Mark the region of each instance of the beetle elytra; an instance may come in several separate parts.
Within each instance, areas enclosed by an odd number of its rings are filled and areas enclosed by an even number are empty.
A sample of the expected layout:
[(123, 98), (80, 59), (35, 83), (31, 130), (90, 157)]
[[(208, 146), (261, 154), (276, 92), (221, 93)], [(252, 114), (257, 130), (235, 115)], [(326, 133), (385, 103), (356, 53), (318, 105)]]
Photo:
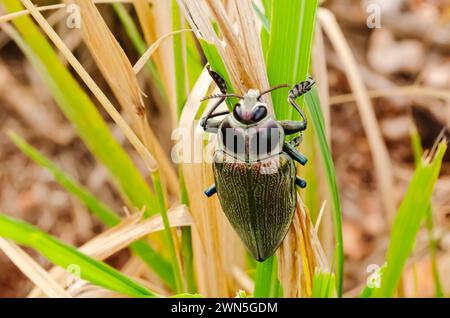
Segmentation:
[[(229, 221), (253, 257), (259, 261), (263, 261), (274, 254), (288, 232), (294, 215), (297, 198), (296, 186), (306, 188), (306, 182), (297, 176), (294, 160), (303, 165), (307, 164), (307, 158), (298, 151), (297, 147), (302, 139), (298, 137), (286, 142), (285, 136), (300, 133), (307, 128), (306, 116), (300, 107), (296, 104), (295, 99), (309, 91), (315, 82), (310, 78), (294, 86), (289, 92), (288, 101), (301, 116), (301, 121), (278, 121), (268, 113), (267, 105), (261, 101), (261, 97), (277, 89), (289, 87), (288, 85), (280, 85), (261, 93), (257, 90), (251, 89), (243, 96), (227, 93), (227, 85), (223, 78), (208, 67), (208, 71), (222, 93), (206, 97), (202, 100), (219, 99), (201, 120), (201, 125), (205, 131), (218, 134), (219, 147), (214, 154), (213, 167), (215, 184), (206, 190), (205, 194), (209, 197), (217, 193), (222, 208)], [(236, 97), (240, 101), (235, 104), (232, 112), (214, 112), (227, 97)], [(226, 114), (223, 119), (213, 119)]]

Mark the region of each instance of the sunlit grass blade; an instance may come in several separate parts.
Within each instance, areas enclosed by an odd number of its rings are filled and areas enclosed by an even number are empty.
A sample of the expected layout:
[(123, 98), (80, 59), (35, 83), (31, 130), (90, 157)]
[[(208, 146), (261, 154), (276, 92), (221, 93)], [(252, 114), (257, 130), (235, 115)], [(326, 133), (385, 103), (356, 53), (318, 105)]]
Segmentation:
[(340, 204), (339, 189), (338, 191), (334, 165), (329, 145), (326, 136), (323, 115), (321, 110), (319, 98), (315, 87), (306, 97), (308, 109), (312, 120), (315, 133), (323, 160), (328, 185), (332, 201), (332, 211), (334, 231), (335, 241), (336, 246), (335, 250), (336, 270), (336, 277), (337, 293), (338, 297), (342, 297), (343, 285), (343, 279), (344, 253), (342, 227), (342, 216)]
[(433, 190), (439, 174), (443, 157), (447, 148), (446, 142), (442, 141), (438, 147), (436, 153), (427, 158), (421, 160), (413, 176), (404, 198), (399, 208), (393, 224), (390, 242), (387, 252), (386, 261), (387, 265), (382, 277), (380, 289), (376, 290), (373, 296), (386, 298), (393, 297), (398, 284), (400, 280), (403, 269), (415, 243), (416, 237), (420, 227), (425, 218)]
[[(431, 264), (434, 282), (435, 290), (435, 297), (440, 298), (444, 296), (444, 293), (438, 267), (437, 259), (438, 243), (434, 235), (433, 208), (431, 202), (429, 202), (429, 207), (427, 208), (426, 219), (426, 227), (428, 232), (429, 246), (431, 260)], [(413, 126), (410, 133), (411, 143), (412, 148), (415, 162), (416, 166), (419, 166), (422, 159), (424, 153), (422, 145), (420, 136), (415, 126)]]
[[(117, 214), (98, 199), (86, 189), (75, 181), (62, 170), (42, 154), (30, 145), (23, 139), (15, 133), (10, 132), (9, 136), (20, 149), (37, 163), (51, 172), (55, 178), (56, 181), (68, 191), (74, 195), (100, 220), (109, 227), (115, 226), (120, 223), (121, 219)], [(175, 290), (175, 283), (173, 274), (169, 263), (160, 255), (146, 242), (142, 240), (134, 243), (130, 246), (132, 250), (144, 260), (161, 278), (169, 287)]]
[(93, 284), (131, 296), (136, 297), (155, 297), (159, 296), (154, 293), (105, 263), (97, 261), (81, 253), (74, 247), (64, 243), (29, 224), (0, 214), (0, 236), (36, 250), (56, 265), (66, 268), (70, 265), (74, 265), (79, 266), (81, 278), (90, 282)]
[(313, 283), (312, 298), (333, 298), (335, 294), (336, 286), (336, 282), (335, 275), (332, 273), (323, 272), (317, 269), (313, 277)]

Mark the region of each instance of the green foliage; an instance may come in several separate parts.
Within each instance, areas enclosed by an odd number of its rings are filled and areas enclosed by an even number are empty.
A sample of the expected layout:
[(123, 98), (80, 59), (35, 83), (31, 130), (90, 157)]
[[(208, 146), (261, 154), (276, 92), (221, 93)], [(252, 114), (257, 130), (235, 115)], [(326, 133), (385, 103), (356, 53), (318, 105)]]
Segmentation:
[(412, 250), (421, 224), (425, 218), (433, 190), (439, 174), (443, 157), (447, 147), (445, 142), (441, 142), (438, 147), (436, 153), (433, 158), (420, 160), (409, 186), (405, 196), (399, 208), (392, 227), (391, 237), (386, 258), (387, 266), (382, 276), (381, 287), (372, 294), (376, 297), (393, 297), (401, 276), (405, 264)]
[[(267, 65), (267, 71), (270, 85), (274, 86), (287, 83), (293, 85), (306, 79), (309, 73), (316, 12), (318, 0), (278, 0), (276, 1), (271, 1), (271, 10), (269, 42), (266, 59)], [(279, 120), (300, 118), (299, 116), (287, 102), (286, 94), (286, 90), (277, 90), (272, 93), (272, 99), (276, 115)], [(301, 105), (303, 99), (299, 99)]]
[(256, 275), (254, 293), (254, 297), (259, 298), (272, 298), (277, 297), (277, 267), (276, 258), (277, 257), (273, 256), (263, 262), (257, 263), (256, 270)]
[(336, 265), (336, 270), (337, 290), (338, 298), (342, 296), (343, 287), (344, 259), (342, 224), (342, 216), (340, 204), (339, 190), (337, 186), (335, 170), (330, 148), (325, 133), (324, 120), (317, 91), (314, 87), (311, 92), (306, 96), (308, 109), (312, 119), (315, 133), (325, 168), (326, 177), (332, 201), (332, 210), (334, 233), (336, 245), (335, 249)]
[(333, 298), (335, 294), (336, 288), (336, 281), (334, 273), (328, 273), (318, 270), (317, 270), (313, 277), (313, 283), (312, 298)]
[(0, 214), (0, 236), (4, 238), (13, 240), (18, 243), (34, 249), (38, 251), (53, 263), (62, 267), (66, 268), (71, 265), (79, 266), (81, 278), (90, 282), (93, 284), (134, 297), (159, 297), (156, 294), (139, 284), (105, 263), (97, 261), (83, 254), (73, 247), (64, 243), (31, 225), (21, 221)]

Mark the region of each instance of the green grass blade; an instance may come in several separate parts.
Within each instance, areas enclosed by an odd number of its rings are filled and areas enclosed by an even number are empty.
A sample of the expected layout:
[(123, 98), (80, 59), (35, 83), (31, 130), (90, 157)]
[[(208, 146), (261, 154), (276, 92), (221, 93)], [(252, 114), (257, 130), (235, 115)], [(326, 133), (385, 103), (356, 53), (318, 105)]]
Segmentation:
[(165, 238), (168, 246), (167, 247), (169, 251), (172, 269), (173, 274), (175, 279), (176, 290), (180, 293), (184, 291), (184, 286), (182, 278), (181, 269), (178, 259), (173, 236), (172, 231), (168, 217), (166, 200), (164, 190), (163, 190), (160, 177), (159, 172), (154, 172), (152, 175), (152, 179), (156, 194), (157, 194), (159, 211), (161, 215), (163, 221)]
[(254, 291), (254, 298), (273, 298), (277, 296), (277, 263), (276, 258), (277, 257), (273, 256), (263, 262), (257, 263), (256, 268), (256, 275)]
[[(18, 147), (27, 155), (37, 163), (51, 172), (55, 178), (56, 181), (68, 191), (74, 195), (100, 220), (106, 225), (110, 227), (117, 225), (121, 220), (119, 216), (112, 210), (99, 200), (85, 188), (79, 184), (37, 150), (30, 145), (23, 139), (15, 133), (9, 133), (9, 136)], [(130, 247), (137, 255), (141, 257), (146, 264), (154, 270), (168, 286), (174, 290), (176, 289), (174, 277), (169, 263), (160, 255), (146, 242), (142, 240), (133, 243)]]
[[(429, 240), (429, 247), (431, 260), (431, 264), (434, 282), (435, 290), (435, 297), (440, 298), (444, 296), (444, 293), (440, 276), (437, 263), (437, 257), (438, 243), (434, 236), (433, 211), (431, 202), (429, 202), (429, 207), (427, 208), (426, 219), (426, 226), (428, 234)], [(413, 153), (416, 166), (419, 166), (422, 157), (424, 153), (423, 148), (421, 142), (421, 138), (415, 126), (411, 132), (410, 136)]]
[(344, 261), (343, 239), (342, 228), (342, 217), (339, 193), (336, 180), (335, 170), (330, 148), (327, 141), (325, 131), (324, 120), (317, 91), (314, 87), (313, 90), (306, 96), (308, 109), (313, 123), (315, 133), (323, 160), (329, 189), (332, 200), (332, 212), (334, 232), (336, 246), (335, 250), (336, 268), (337, 293), (338, 297), (342, 297), (343, 285)]
[[(175, 65), (175, 86), (177, 113), (177, 120), (179, 121), (187, 98), (189, 83), (189, 73), (188, 64), (196, 65), (194, 54), (188, 55), (188, 51), (187, 53), (189, 41), (188, 35), (192, 39), (192, 34), (185, 35), (179, 34), (173, 36), (174, 67)], [(188, 292), (192, 293), (196, 290), (196, 286), (193, 261), (193, 255), (191, 227), (182, 227), (181, 248), (184, 268), (186, 287)], [(176, 0), (172, 0), (172, 31), (177, 31), (182, 29), (182, 18), (179, 7)], [(189, 202), (187, 190), (185, 186), (183, 170), (180, 165), (179, 173), (180, 203), (189, 206)], [(183, 44), (183, 36), (185, 36), (186, 48)], [(192, 67), (191, 72), (199, 71)], [(186, 61), (183, 60), (186, 56)], [(192, 45), (196, 43), (189, 43)], [(187, 64), (185, 69), (185, 63)]]
[(56, 265), (66, 268), (70, 265), (79, 265), (81, 278), (90, 282), (93, 284), (134, 297), (158, 297), (156, 294), (129, 278), (110, 266), (102, 262), (97, 261), (81, 253), (74, 247), (64, 243), (29, 224), (0, 214), (0, 236), (9, 239), (13, 240), (20, 244), (35, 249)]
[[(318, 0), (278, 0), (272, 1), (271, 11), (269, 45), (267, 53), (267, 69), (270, 85), (273, 86), (287, 83), (292, 85), (305, 80), (309, 72), (311, 51), (313, 39), (315, 18)], [(275, 111), (277, 118), (281, 120), (298, 118), (298, 114), (293, 113), (293, 107), (287, 103), (286, 90), (277, 90), (272, 93), (272, 98)], [(302, 99), (299, 99), (299, 103), (302, 104)]]
[(66, 189), (77, 197), (93, 214), (105, 224), (110, 227), (120, 223), (120, 217), (113, 211), (83, 187), (70, 177), (42, 154), (30, 145), (23, 139), (15, 133), (11, 132), (7, 134), (16, 145), (19, 148), (28, 156), (41, 166), (45, 168), (51, 172), (58, 183), (62, 185)]
[(269, 21), (266, 16), (264, 12), (262, 12), (260, 8), (256, 5), (254, 1), (252, 2), (253, 8), (257, 16), (261, 21), (264, 29), (267, 32), (271, 31), (270, 30), (270, 25)]
[(317, 270), (313, 277), (313, 283), (312, 298), (333, 298), (335, 294), (336, 286), (336, 282), (334, 273), (328, 273)]
[(393, 297), (406, 262), (413, 248), (420, 226), (426, 215), (433, 190), (439, 174), (443, 157), (447, 147), (445, 142), (441, 142), (433, 159), (429, 162), (422, 160), (416, 169), (404, 198), (399, 208), (392, 227), (391, 237), (386, 257), (387, 265), (382, 277), (380, 289), (375, 291), (374, 296), (386, 298)]
[(195, 37), (193, 33), (185, 33), (186, 39), (186, 63), (189, 91), (193, 88), (203, 70), (204, 66), (201, 55), (199, 53), (199, 49), (196, 42)]

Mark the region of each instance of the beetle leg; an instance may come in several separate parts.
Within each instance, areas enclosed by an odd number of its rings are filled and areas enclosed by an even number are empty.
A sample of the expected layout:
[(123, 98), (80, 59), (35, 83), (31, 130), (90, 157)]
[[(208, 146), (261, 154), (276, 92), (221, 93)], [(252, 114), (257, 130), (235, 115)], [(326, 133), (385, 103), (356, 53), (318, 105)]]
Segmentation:
[(219, 99), (208, 112), (201, 120), (200, 125), (204, 128), (202, 129), (207, 130), (208, 122), (208, 120), (212, 118), (213, 116), (214, 118), (213, 113), (225, 99), (225, 97)]
[(222, 76), (216, 72), (212, 70), (209, 64), (205, 66), (206, 67), (211, 77), (214, 81), (223, 95), (227, 93), (227, 86), (226, 82)]
[(302, 109), (298, 105), (295, 101), (295, 99), (301, 96), (310, 91), (315, 82), (310, 76), (306, 81), (301, 82), (295, 85), (289, 92), (288, 98), (288, 102), (293, 106), (300, 115), (302, 119), (301, 121), (284, 121), (280, 122), (284, 129), (286, 135), (293, 134), (305, 130), (307, 126), (307, 120), (305, 115)]
[[(218, 87), (222, 94), (226, 94), (227, 92), (227, 86), (226, 82), (221, 75), (211, 69), (209, 63), (206, 67), (211, 77)], [(217, 114), (213, 115), (213, 113), (225, 99), (225, 97), (224, 97), (220, 99), (219, 99), (208, 112), (201, 120), (200, 124), (206, 132), (208, 124), (209, 119), (216, 116), (220, 116)], [(211, 127), (214, 128), (216, 127)]]
[(305, 189), (307, 185), (306, 181), (297, 176), (296, 175), (295, 184), (298, 186), (303, 189), (304, 187)]
[(218, 129), (223, 120), (208, 120), (204, 126), (202, 125), (203, 121), (203, 118), (201, 124), (204, 130), (205, 131), (209, 133), (217, 133), (218, 131)]
[(290, 144), (290, 145), (296, 148), (301, 144), (302, 140), (302, 135), (298, 136), (294, 138), (287, 142)]
[(302, 121), (295, 121), (287, 120), (279, 121), (280, 124), (283, 128), (285, 135), (290, 135), (303, 131), (307, 128), (307, 123), (306, 119)]
[(302, 154), (291, 144), (287, 142), (283, 144), (283, 150), (291, 157), (302, 165), (305, 166), (308, 160), (307, 157)]
[(217, 192), (217, 189), (215, 185), (212, 185), (212, 186), (205, 190), (204, 192), (207, 197), (211, 197), (213, 195)]

